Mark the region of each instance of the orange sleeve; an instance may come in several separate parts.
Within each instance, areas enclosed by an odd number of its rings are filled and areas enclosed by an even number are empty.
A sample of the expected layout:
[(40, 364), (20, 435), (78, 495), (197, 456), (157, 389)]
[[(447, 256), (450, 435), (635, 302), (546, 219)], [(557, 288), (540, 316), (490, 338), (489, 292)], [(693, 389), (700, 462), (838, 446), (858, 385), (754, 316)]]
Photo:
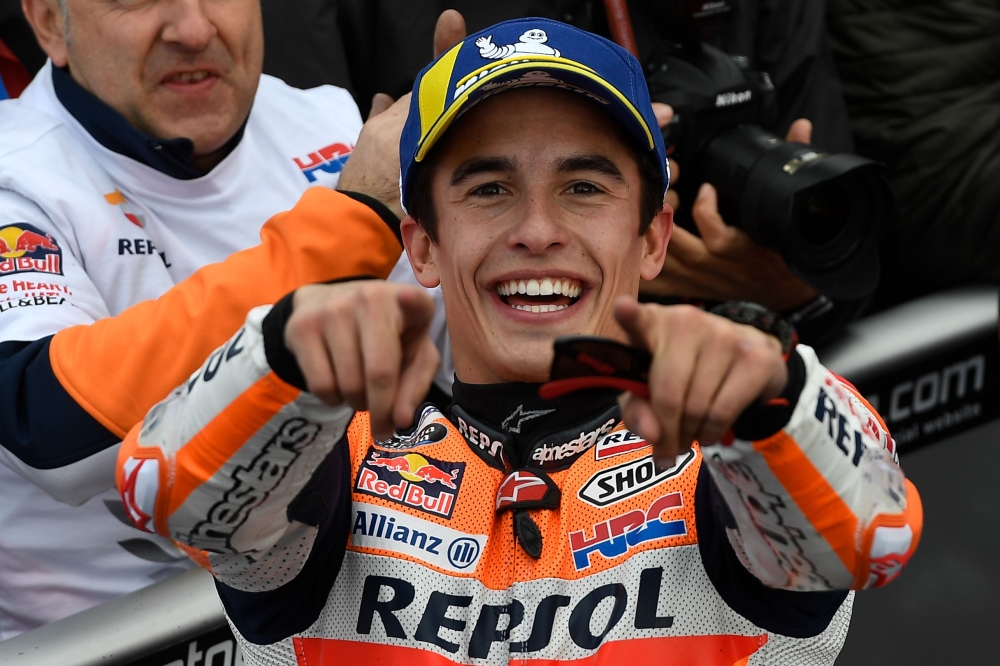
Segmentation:
[(392, 230), (371, 208), (341, 193), (318, 187), (308, 190), (292, 210), (275, 215), (261, 228), (262, 244), (236, 253), (221, 262), (204, 267), (157, 299), (142, 302), (113, 317), (62, 330), (53, 337), (50, 349), (50, 363), (57, 379), (70, 396), (97, 421), (121, 438), (158, 402), (189, 377), (213, 350), (226, 341), (242, 324), (251, 308), (274, 302), (301, 285), (360, 275), (387, 277), (403, 250)]

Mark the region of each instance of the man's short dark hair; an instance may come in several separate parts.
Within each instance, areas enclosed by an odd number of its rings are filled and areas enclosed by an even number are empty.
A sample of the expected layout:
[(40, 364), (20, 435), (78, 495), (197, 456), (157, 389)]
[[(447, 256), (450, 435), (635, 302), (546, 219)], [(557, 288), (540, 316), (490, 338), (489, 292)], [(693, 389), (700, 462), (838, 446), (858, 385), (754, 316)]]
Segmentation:
[[(639, 236), (644, 235), (654, 219), (661, 211), (663, 206), (662, 185), (660, 170), (654, 151), (640, 150), (633, 140), (622, 131), (621, 136), (627, 140), (637, 159), (640, 177), (640, 217)], [(430, 154), (420, 163), (413, 167), (415, 171), (408, 209), (409, 214), (427, 233), (433, 242), (438, 243), (437, 225), (438, 220), (432, 194), (432, 180), (436, 164), (436, 150), (431, 150)]]

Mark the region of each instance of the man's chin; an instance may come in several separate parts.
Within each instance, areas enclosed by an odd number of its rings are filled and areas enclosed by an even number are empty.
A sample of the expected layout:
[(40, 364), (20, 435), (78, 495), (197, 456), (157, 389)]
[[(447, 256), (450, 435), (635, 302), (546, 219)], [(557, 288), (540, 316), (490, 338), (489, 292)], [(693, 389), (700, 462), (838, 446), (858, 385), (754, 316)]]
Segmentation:
[(505, 382), (543, 382), (549, 379), (554, 351), (554, 340), (562, 334), (550, 334), (548, 335), (529, 336), (519, 335), (509, 336), (499, 345), (495, 347), (492, 354), (497, 370), (496, 374)]

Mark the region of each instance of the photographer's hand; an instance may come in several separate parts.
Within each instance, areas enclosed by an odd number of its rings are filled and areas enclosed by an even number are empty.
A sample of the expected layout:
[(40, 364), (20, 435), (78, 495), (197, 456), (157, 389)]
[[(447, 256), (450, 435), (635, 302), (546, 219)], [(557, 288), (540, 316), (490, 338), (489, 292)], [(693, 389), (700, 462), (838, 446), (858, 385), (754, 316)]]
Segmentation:
[[(755, 242), (742, 230), (726, 225), (718, 210), (716, 189), (707, 183), (702, 185), (692, 208), (692, 216), (700, 233), (700, 237), (678, 227), (674, 228), (663, 270), (655, 280), (643, 283), (642, 291), (649, 294), (718, 300), (746, 300), (756, 302), (778, 312), (786, 312), (798, 309), (818, 296), (818, 292), (792, 273), (780, 255)], [(799, 118), (790, 128), (786, 140), (809, 143), (811, 136), (811, 122)], [(678, 176), (672, 163), (674, 183)], [(676, 207), (676, 195), (673, 202), (666, 201)]]

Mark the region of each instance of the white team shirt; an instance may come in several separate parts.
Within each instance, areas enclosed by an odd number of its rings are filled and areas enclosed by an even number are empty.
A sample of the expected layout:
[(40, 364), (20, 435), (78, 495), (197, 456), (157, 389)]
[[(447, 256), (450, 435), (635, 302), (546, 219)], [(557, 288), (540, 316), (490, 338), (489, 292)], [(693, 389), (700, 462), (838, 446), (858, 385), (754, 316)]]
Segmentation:
[[(56, 97), (49, 61), (19, 99), (0, 102), (0, 342), (37, 340), (69, 326), (112, 316), (141, 301), (157, 297), (201, 267), (259, 243), (260, 228), (270, 216), (292, 207), (309, 186), (335, 187), (340, 170), (362, 127), (362, 118), (348, 92), (330, 85), (302, 92), (266, 75), (262, 77), (243, 137), (233, 151), (205, 177), (182, 181), (104, 147), (89, 134)], [(74, 493), (57, 501), (29, 479), (32, 472), (0, 446), (0, 640), (125, 594), (191, 567), (187, 557), (162, 538), (139, 533), (126, 521), (113, 485), (115, 446), (81, 463), (64, 467), (65, 473), (81, 475)], [(449, 359), (441, 307), (432, 331)], [(405, 255), (389, 279), (414, 281)], [(451, 364), (446, 361), (439, 376), (450, 383)], [(108, 474), (89, 472), (106, 467)]]

